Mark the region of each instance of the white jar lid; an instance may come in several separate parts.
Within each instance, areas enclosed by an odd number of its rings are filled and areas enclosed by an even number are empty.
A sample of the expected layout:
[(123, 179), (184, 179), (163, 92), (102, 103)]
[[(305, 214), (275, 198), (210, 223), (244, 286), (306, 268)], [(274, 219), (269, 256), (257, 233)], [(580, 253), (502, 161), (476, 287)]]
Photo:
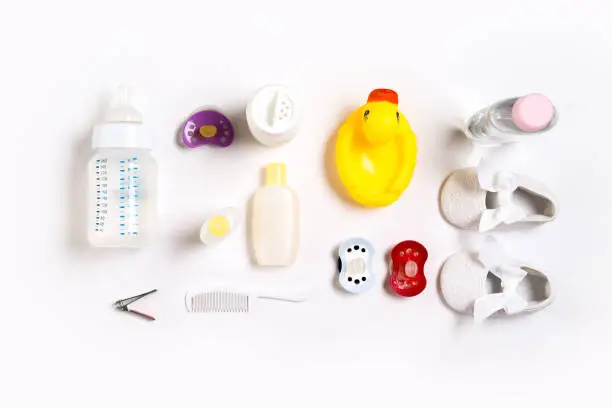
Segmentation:
[(246, 112), (247, 121), (252, 134), (257, 140), (266, 145), (273, 146), (285, 143), (292, 139), (296, 134), (298, 129), (299, 113), (299, 109), (298, 104), (288, 88), (278, 85), (269, 85), (259, 90), (248, 104)]

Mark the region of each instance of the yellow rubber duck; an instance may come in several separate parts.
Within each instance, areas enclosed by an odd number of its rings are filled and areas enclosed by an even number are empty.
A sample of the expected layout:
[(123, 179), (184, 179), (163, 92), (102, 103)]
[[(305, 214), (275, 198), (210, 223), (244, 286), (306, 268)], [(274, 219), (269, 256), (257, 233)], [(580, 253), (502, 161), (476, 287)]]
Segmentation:
[(398, 109), (398, 94), (391, 89), (376, 89), (370, 93), (366, 104), (353, 112), (340, 128), (337, 137), (335, 154), (337, 169), (342, 183), (356, 202), (368, 207), (377, 207), (390, 205), (398, 199), (410, 183), (416, 163), (417, 151), (416, 137), (405, 117)]

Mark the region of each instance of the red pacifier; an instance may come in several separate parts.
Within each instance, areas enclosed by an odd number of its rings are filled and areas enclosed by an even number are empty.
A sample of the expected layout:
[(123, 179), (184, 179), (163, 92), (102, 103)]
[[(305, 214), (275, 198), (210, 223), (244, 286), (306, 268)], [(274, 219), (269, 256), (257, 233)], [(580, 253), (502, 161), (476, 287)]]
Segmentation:
[(399, 296), (410, 297), (418, 295), (425, 289), (427, 281), (424, 272), (425, 263), (428, 257), (428, 253), (425, 247), (417, 241), (403, 241), (398, 244), (392, 249), (390, 257), (390, 273), (389, 282), (390, 286)]

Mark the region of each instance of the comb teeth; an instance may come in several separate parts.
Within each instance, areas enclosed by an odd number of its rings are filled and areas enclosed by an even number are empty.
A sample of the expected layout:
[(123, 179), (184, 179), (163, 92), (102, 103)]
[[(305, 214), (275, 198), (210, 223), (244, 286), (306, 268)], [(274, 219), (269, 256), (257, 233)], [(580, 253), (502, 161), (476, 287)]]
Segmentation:
[(249, 295), (228, 291), (208, 291), (210, 292), (190, 293), (186, 295), (186, 307), (189, 313), (248, 313), (249, 309)]

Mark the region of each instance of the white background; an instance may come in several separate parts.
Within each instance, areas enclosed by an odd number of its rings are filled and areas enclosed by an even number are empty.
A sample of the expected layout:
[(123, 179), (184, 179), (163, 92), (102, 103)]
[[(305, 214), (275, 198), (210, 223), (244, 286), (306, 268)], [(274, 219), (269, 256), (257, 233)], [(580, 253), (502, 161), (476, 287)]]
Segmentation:
[[(3, 234), (0, 282), (0, 406), (96, 407), (123, 406), (380, 406), (385, 405), (538, 406), (608, 399), (612, 339), (610, 326), (612, 166), (609, 127), (612, 86), (612, 31), (609, 2), (593, 0), (331, 1), (203, 1), (55, 0), (2, 2), (0, 13), (0, 115)], [(497, 234), (515, 255), (550, 273), (557, 296), (550, 308), (526, 317), (492, 321), (479, 328), (446, 308), (435, 290), (438, 271), (445, 258), (461, 248), (466, 237), (443, 221), (438, 211), (437, 194), (445, 175), (466, 163), (467, 145), (452, 129), (463, 116), (498, 99), (536, 91), (548, 94), (561, 113), (558, 128), (521, 148), (513, 169), (543, 181), (559, 196), (560, 212), (556, 222), (531, 230)], [(153, 130), (160, 173), (160, 232), (155, 244), (140, 251), (93, 250), (86, 245), (83, 208), (86, 198), (84, 175), (92, 128), (101, 118), (110, 92), (117, 83), (129, 83), (137, 93), (139, 107)], [(376, 87), (391, 87), (400, 94), (400, 106), (418, 136), (420, 152), (415, 177), (402, 199), (387, 209), (363, 210), (343, 201), (329, 184), (327, 144), (339, 124)], [(292, 268), (269, 271), (250, 266), (244, 227), (217, 249), (207, 250), (194, 240), (205, 213), (228, 204), (242, 209), (259, 184), (259, 169), (270, 161), (287, 162), (289, 183), (298, 191), (302, 207), (302, 241), (300, 259)], [(184, 291), (214, 280), (263, 284), (274, 288), (315, 286), (310, 302), (299, 305), (264, 303), (247, 316), (186, 315), (181, 304)], [(269, 149), (252, 141), (241, 115), (253, 91), (266, 83), (284, 83), (301, 92), (307, 107), (298, 138), (280, 149)], [(414, 299), (398, 299), (384, 291), (384, 252), (403, 239), (419, 239), (429, 250), (427, 290)], [(380, 285), (363, 296), (346, 296), (334, 289), (336, 245), (353, 234), (370, 239), (379, 253), (375, 263)], [(215, 105), (234, 118), (239, 138), (229, 149), (182, 150), (175, 145), (175, 130), (190, 112), (202, 105)], [(153, 324), (112, 310), (111, 302), (152, 288), (160, 291), (138, 306), (158, 316)]]

